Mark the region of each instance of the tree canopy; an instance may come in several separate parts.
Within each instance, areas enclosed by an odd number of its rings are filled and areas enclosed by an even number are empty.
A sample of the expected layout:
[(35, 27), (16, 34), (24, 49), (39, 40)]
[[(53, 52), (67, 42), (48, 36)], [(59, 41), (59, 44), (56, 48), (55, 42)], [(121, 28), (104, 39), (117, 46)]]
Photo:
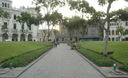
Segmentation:
[[(108, 54), (108, 43), (109, 35), (110, 23), (111, 19), (110, 21), (111, 15), (110, 14), (110, 10), (114, 1), (118, 1), (116, 0), (98, 0), (99, 4), (100, 5), (105, 6), (103, 5), (108, 4), (107, 7), (106, 16), (105, 20), (103, 24), (103, 28), (105, 31), (105, 36), (104, 40), (105, 42), (104, 46), (104, 50), (103, 54), (106, 55)], [(105, 25), (105, 24), (107, 24), (106, 28)], [(127, 1), (128, 1), (128, 0), (124, 0)]]
[(123, 21), (128, 21), (128, 11), (124, 9), (119, 9), (119, 10), (111, 12), (110, 14), (111, 18), (111, 20), (117, 21), (119, 19)]
[(1, 8), (0, 9), (0, 16), (4, 18), (9, 18), (10, 16), (9, 12), (5, 11)]
[[(48, 26), (48, 36), (47, 37), (49, 39), (49, 36), (50, 36), (50, 24), (51, 24), (51, 20), (54, 18), (51, 18), (51, 14), (54, 14), (58, 9), (59, 8), (65, 4), (63, 0), (34, 0), (33, 2), (36, 4), (36, 8), (39, 12), (42, 8), (44, 13), (43, 13), (44, 15), (43, 16), (44, 18), (43, 18), (45, 22), (47, 22), (47, 26)], [(55, 20), (54, 21), (52, 21), (52, 24), (54, 24), (55, 23)], [(55, 15), (52, 15), (55, 16)], [(55, 17), (54, 17), (55, 18)]]
[(75, 1), (73, 0), (69, 0), (68, 2), (71, 10), (74, 10), (75, 9), (82, 13), (82, 19), (83, 17), (84, 12), (85, 13), (94, 14), (95, 13), (95, 9), (91, 6), (90, 6), (88, 2), (84, 0), (79, 0)]
[(26, 12), (22, 12), (20, 16), (17, 17), (17, 21), (18, 21), (23, 24), (26, 23), (29, 28), (32, 24), (36, 25), (39, 25), (42, 20), (42, 16), (39, 14), (36, 15), (38, 16), (33, 16), (30, 14)]

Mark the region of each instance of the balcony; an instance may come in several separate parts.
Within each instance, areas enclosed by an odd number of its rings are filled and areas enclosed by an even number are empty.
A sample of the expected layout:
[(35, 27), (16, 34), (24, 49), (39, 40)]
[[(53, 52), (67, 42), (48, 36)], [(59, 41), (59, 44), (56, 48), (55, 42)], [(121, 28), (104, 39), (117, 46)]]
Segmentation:
[(7, 25), (2, 25), (1, 30), (3, 33), (7, 33), (8, 32), (8, 28)]
[(26, 30), (25, 29), (21, 29), (20, 32), (22, 33), (26, 33)]
[(16, 29), (12, 29), (11, 32), (14, 33), (18, 33), (18, 30)]
[(0, 30), (4, 33), (7, 33), (8, 31), (8, 29), (2, 29)]
[(26, 32), (30, 34), (32, 33), (32, 30), (27, 29)]

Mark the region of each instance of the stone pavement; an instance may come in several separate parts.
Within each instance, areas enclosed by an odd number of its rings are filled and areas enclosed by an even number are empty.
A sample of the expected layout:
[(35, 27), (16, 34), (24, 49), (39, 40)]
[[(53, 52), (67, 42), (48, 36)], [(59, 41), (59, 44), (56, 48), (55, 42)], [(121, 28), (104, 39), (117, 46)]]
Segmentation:
[(128, 78), (128, 73), (120, 70), (118, 69), (117, 68), (115, 72), (113, 68), (114, 67), (100, 67), (96, 65), (91, 61), (89, 60), (81, 54), (78, 52), (76, 53), (78, 54), (87, 62), (92, 66), (106, 78)]
[(31, 67), (18, 77), (19, 78), (104, 78), (104, 76), (102, 75), (93, 67), (79, 55), (73, 50), (71, 50), (69, 46), (66, 45), (68, 44), (60, 44), (60, 45), (51, 50), (50, 51), (48, 54), (41, 59), (35, 64)]

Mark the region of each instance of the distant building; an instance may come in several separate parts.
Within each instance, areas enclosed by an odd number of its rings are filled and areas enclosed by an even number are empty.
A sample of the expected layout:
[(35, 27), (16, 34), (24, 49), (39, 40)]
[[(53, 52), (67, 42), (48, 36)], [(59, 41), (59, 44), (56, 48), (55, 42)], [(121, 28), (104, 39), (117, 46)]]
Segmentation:
[[(76, 29), (75, 32), (70, 33), (71, 30), (69, 30), (65, 27), (64, 26), (60, 26), (60, 31), (58, 36), (57, 34), (56, 38), (59, 38), (56, 40), (63, 41), (99, 41), (100, 39), (100, 35), (99, 28), (96, 26), (87, 26), (87, 28), (83, 29), (84, 28), (78, 29)], [(84, 31), (84, 33), (81, 32)]]
[(50, 30), (50, 33), (49, 40), (48, 39), (48, 30), (46, 29), (42, 29), (38, 30), (38, 41), (48, 41), (54, 41), (55, 37), (55, 36), (54, 32)]
[[(33, 15), (36, 15), (36, 12), (34, 8), (25, 8), (23, 7), (19, 9), (12, 8), (12, 1), (10, 0), (0, 0), (0, 8), (1, 8), (6, 11), (9, 12), (10, 16), (10, 17), (11, 18), (7, 19), (0, 17), (0, 41), (36, 41), (40, 40), (38, 38), (38, 26), (33, 25), (30, 27), (29, 28), (26, 24), (22, 25), (17, 21), (16, 22), (17, 16), (20, 16), (21, 12), (27, 12)], [(2, 25), (7, 25), (7, 30), (2, 30)]]
[[(71, 32), (71, 30), (69, 30), (64, 26), (61, 25), (59, 31), (54, 29), (51, 33), (50, 36), (49, 40), (52, 41), (56, 40), (57, 41), (61, 42), (74, 41), (96, 41), (100, 40), (100, 32), (98, 27), (96, 26), (89, 26), (85, 29), (81, 29), (81, 30), (76, 29), (75, 32)], [(45, 34), (47, 31), (48, 30), (43, 30), (41, 31), (40, 29), (39, 34), (40, 41), (43, 41), (44, 39), (44, 35), (45, 37), (45, 42), (46, 40), (47, 42), (47, 37), (46, 36), (48, 35), (45, 36)], [(85, 33), (81, 33), (82, 30), (85, 30)]]
[[(127, 33), (128, 31), (128, 21), (123, 21), (120, 20), (116, 21), (111, 21), (110, 24), (110, 30), (109, 37), (109, 41), (119, 41), (119, 33), (117, 32), (117, 28), (118, 26), (122, 26)], [(128, 41), (128, 34), (127, 34), (123, 36), (122, 35), (122, 40)], [(104, 33), (104, 38), (105, 36), (105, 31)], [(105, 26), (106, 26), (106, 25), (105, 24)]]

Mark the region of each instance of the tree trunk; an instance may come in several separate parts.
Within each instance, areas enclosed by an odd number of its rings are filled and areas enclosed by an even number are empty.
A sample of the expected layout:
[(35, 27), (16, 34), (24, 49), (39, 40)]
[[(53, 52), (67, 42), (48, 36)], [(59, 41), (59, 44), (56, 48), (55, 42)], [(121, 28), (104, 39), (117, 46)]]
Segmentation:
[(48, 33), (47, 37), (47, 40), (49, 40), (50, 34), (50, 26), (49, 21), (47, 21), (48, 29), (47, 35)]
[(100, 33), (99, 37), (100, 35), (100, 40), (103, 40), (104, 35), (103, 31), (104, 33), (104, 30), (102, 26), (101, 28), (102, 23), (99, 23), (101, 24), (98, 24), (99, 26)]
[(107, 9), (107, 28), (105, 29), (106, 37), (105, 35), (104, 47), (104, 51), (103, 53), (106, 57), (108, 54), (108, 41), (109, 35), (110, 23), (110, 17), (109, 13), (112, 3), (113, 2), (109, 2)]
[(122, 41), (122, 35), (119, 35), (119, 41)]
[(45, 42), (46, 34), (46, 32), (43, 39), (44, 43)]
[[(42, 37), (43, 37), (43, 43), (45, 40), (46, 33), (45, 32), (43, 32), (43, 30), (41, 31)], [(44, 35), (44, 38), (43, 35)], [(44, 33), (44, 34), (43, 34)]]
[(106, 31), (106, 34), (104, 42), (104, 51), (103, 55), (107, 56), (108, 54), (108, 42), (109, 34), (106, 29), (105, 33)]

